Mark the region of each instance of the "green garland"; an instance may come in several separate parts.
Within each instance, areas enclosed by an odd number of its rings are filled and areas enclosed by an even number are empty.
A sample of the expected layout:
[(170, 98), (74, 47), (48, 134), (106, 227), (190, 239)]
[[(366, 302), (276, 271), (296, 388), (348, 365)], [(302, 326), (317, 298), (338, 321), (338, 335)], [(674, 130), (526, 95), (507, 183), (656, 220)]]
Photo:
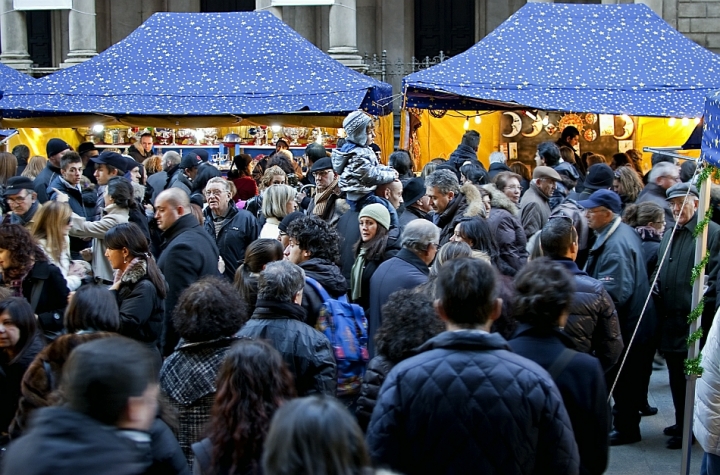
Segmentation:
[[(698, 189), (711, 177), (716, 180), (720, 180), (720, 169), (706, 164), (698, 173), (697, 182)], [(685, 359), (684, 366), (686, 375), (695, 376), (701, 376), (703, 371), (701, 364), (702, 355), (699, 352), (697, 358), (689, 358)], [(708, 263), (710, 256), (709, 250), (700, 262), (694, 266), (691, 272), (691, 285), (693, 285), (700, 275)], [(711, 220), (712, 216), (712, 207), (709, 207), (701, 221), (699, 221), (693, 232), (693, 238), (700, 236)], [(688, 314), (687, 322), (691, 324), (699, 319), (703, 313), (705, 302), (703, 296), (697, 306)], [(688, 348), (703, 337), (703, 333), (702, 326), (690, 334), (687, 339)]]

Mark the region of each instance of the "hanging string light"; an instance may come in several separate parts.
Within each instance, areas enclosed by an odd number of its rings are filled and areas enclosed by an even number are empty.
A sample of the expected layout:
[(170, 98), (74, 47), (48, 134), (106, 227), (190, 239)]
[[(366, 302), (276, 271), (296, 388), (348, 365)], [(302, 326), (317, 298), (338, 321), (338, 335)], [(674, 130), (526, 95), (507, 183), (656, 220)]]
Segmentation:
[(463, 125), (463, 129), (467, 131), (467, 129), (468, 131), (470, 126), (469, 117), (466, 117)]
[(681, 122), (682, 126), (688, 126), (690, 122), (689, 119), (690, 118), (684, 117)]
[(675, 126), (676, 122), (676, 118), (672, 117), (668, 120), (668, 126), (673, 127)]
[(475, 124), (480, 124), (482, 119), (481, 118), (479, 111), (476, 111), (475, 122)]

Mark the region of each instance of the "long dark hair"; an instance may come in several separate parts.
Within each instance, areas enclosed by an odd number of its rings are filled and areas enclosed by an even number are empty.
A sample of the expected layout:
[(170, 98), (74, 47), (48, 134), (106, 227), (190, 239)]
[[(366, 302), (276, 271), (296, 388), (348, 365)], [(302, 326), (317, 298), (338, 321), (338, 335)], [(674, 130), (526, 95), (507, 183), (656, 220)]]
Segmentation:
[(146, 260), (148, 277), (155, 287), (158, 295), (163, 300), (166, 296), (166, 288), (164, 279), (154, 259), (149, 251), (149, 246), (147, 240), (139, 227), (131, 222), (116, 225), (107, 231), (104, 240), (106, 247), (113, 250), (119, 250), (126, 248), (131, 257)]
[(70, 333), (76, 333), (83, 330), (88, 330), (116, 332), (120, 329), (120, 322), (119, 311), (116, 299), (106, 287), (95, 285), (83, 285), (75, 291), (66, 309), (64, 317), (64, 323), (66, 330)]
[(107, 183), (107, 192), (117, 206), (128, 209), (135, 209), (137, 206), (134, 199), (133, 188), (129, 181), (121, 177), (112, 177)]
[(38, 328), (34, 312), (27, 300), (21, 297), (11, 297), (4, 300), (0, 301), (0, 314), (7, 312), (13, 324), (18, 328), (20, 335), (18, 341), (15, 346), (16, 355), (10, 363), (18, 360), (24, 356), (37, 333)]
[(494, 235), (485, 219), (478, 217), (467, 217), (461, 219), (458, 223), (460, 227), (459, 230), (461, 236), (465, 239), (473, 241), (472, 249), (482, 251), (486, 253), (490, 256), (491, 262), (502, 274), (511, 276), (515, 275), (515, 271), (500, 258), (498, 246)]
[(255, 240), (247, 247), (243, 264), (237, 268), (235, 275), (234, 285), (248, 305), (254, 309), (257, 299), (257, 277), (252, 275), (261, 272), (264, 266), (270, 262), (281, 260), (283, 259), (283, 249), (281, 243), (276, 239), (263, 238)]
[(236, 179), (245, 176), (251, 176), (250, 164), (254, 161), (251, 156), (247, 154), (239, 154), (234, 157), (232, 162), (231, 167), (227, 175), (230, 180)]
[(361, 237), (354, 246), (356, 258), (359, 255), (360, 251), (363, 247), (367, 248), (365, 257), (366, 261), (379, 260), (383, 259), (387, 246), (389, 235), (388, 236), (389, 231), (383, 226), (378, 223), (376, 227), (376, 234), (368, 242), (363, 242)]
[(218, 374), (217, 390), (208, 425), (208, 436), (212, 445), (212, 462), (217, 474), (222, 467), (230, 467), (229, 473), (258, 472), (265, 438), (269, 429), (272, 416), (284, 401), (295, 397), (293, 378), (279, 352), (263, 340), (241, 340), (229, 349)]

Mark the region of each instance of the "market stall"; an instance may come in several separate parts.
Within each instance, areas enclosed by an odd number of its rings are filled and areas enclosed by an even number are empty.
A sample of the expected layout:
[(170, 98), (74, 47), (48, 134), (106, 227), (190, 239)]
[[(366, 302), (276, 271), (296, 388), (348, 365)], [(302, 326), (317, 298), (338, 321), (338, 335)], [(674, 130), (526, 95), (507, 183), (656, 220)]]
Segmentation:
[[(640, 149), (637, 133), (649, 124), (658, 124), (647, 117), (674, 119), (664, 122), (679, 134), (688, 134), (677, 142), (674, 132), (660, 131), (648, 139), (654, 145), (667, 144), (666, 140), (673, 139), (672, 146), (684, 142), (703, 111), (704, 98), (711, 91), (720, 88), (720, 57), (696, 44), (675, 30), (644, 4), (599, 5), (528, 3), (484, 39), (465, 52), (426, 70), (411, 74), (403, 80), (405, 114), (403, 134), (403, 142), (409, 145), (414, 133), (433, 124), (433, 118), (448, 117), (458, 119), (469, 128), (476, 128), (475, 116), (485, 119), (484, 111), (503, 111), (490, 136), (499, 137), (494, 147), (516, 148), (521, 159), (540, 141), (557, 139), (563, 127), (583, 121), (581, 131), (581, 148), (594, 149), (605, 139), (604, 150), (617, 152), (630, 145)], [(424, 130), (420, 134), (430, 134), (432, 143), (443, 131)], [(454, 142), (458, 143), (463, 131), (462, 127), (454, 129)]]
[[(126, 38), (88, 61), (27, 84), (7, 88), (0, 104), (3, 126), (29, 128), (46, 127), (81, 128), (79, 139), (89, 134), (83, 129), (117, 129), (112, 139), (105, 145), (126, 146), (143, 128), (152, 128), (158, 146), (167, 139), (174, 145), (186, 144), (192, 135), (193, 144), (218, 148), (224, 136), (222, 130), (216, 130), (217, 142), (209, 144), (202, 141), (215, 132), (197, 134), (199, 129), (253, 126), (256, 133), (261, 125), (272, 130), (266, 137), (273, 139), (272, 128), (302, 128), (297, 136), (306, 142), (316, 128), (337, 129), (351, 110), (362, 109), (381, 118), (380, 129), (387, 130), (386, 122), (391, 122), (391, 86), (349, 69), (331, 58), (270, 13), (256, 12), (228, 13), (156, 13)], [(330, 147), (336, 134), (325, 130), (319, 140)], [(244, 145), (256, 145), (258, 138), (251, 134)], [(383, 147), (392, 150), (392, 133)]]

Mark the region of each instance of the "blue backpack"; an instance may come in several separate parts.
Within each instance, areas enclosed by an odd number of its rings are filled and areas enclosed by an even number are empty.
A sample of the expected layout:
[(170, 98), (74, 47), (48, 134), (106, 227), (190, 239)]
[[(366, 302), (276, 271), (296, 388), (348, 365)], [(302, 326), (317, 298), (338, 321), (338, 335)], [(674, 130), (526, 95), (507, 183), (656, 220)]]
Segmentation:
[(367, 320), (361, 306), (349, 303), (345, 294), (334, 300), (316, 280), (306, 276), (306, 281), (320, 296), (323, 302), (316, 326), (317, 330), (323, 333), (332, 344), (337, 365), (337, 396), (345, 396), (359, 393), (369, 357), (368, 347)]

